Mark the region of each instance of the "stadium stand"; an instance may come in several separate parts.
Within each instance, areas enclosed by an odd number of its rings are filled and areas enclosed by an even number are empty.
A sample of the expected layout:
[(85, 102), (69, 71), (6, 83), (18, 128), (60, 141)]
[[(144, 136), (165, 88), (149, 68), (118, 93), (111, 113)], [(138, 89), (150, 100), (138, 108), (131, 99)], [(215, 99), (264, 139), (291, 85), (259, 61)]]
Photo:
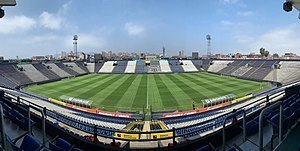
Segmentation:
[(108, 61), (106, 62), (105, 62), (99, 71), (99, 73), (112, 73), (113, 69), (114, 71), (115, 66), (113, 65), (117, 62), (115, 61)]
[(161, 70), (161, 72), (168, 73), (172, 72), (170, 68), (169, 63), (167, 60), (160, 60), (159, 62)]
[(97, 73), (99, 72), (102, 67), (104, 63), (95, 63), (95, 68), (94, 72)]
[[(213, 60), (207, 59), (203, 59), (205, 60), (200, 60), (200, 70), (201, 68), (206, 71), (207, 71), (210, 65), (210, 62)], [(197, 64), (198, 60), (193, 60), (193, 62), (196, 62), (193, 64), (199, 65)]]
[(180, 73), (184, 72), (184, 70), (181, 65), (181, 63), (177, 60), (169, 60), (169, 64), (171, 69), (173, 73)]
[(49, 63), (45, 64), (46, 68), (50, 69), (52, 71), (58, 75), (62, 78), (71, 76), (71, 74), (70, 74), (57, 66), (55, 63)]
[(95, 65), (96, 67), (95, 63), (87, 63), (87, 66), (86, 67), (89, 73), (95, 73)]
[[(77, 61), (75, 63), (78, 67), (84, 71), (84, 73), (89, 73), (89, 69), (88, 71), (87, 66), (86, 64), (83, 63), (85, 62)], [(80, 72), (79, 71), (79, 73), (80, 73)]]
[(160, 65), (158, 60), (151, 60), (150, 63), (150, 65), (148, 65), (148, 73), (160, 73), (161, 71)]
[(202, 60), (191, 60), (194, 65), (198, 70), (199, 71), (203, 70), (201, 68), (202, 64)]
[[(276, 80), (275, 81), (283, 83), (288, 83), (297, 80), (299, 80), (300, 74), (300, 62), (298, 61), (282, 61), (275, 63), (278, 67), (271, 72), (266, 76), (264, 80), (272, 81)], [(275, 77), (274, 75), (275, 73)]]
[(44, 64), (40, 63), (35, 63), (37, 64), (32, 64), (36, 69), (49, 79), (52, 80), (56, 79), (60, 79), (61, 77), (51, 70), (47, 68)]
[(113, 66), (115, 66), (112, 72), (113, 73), (124, 73), (127, 67), (128, 61), (116, 61), (115, 65)]
[(15, 83), (20, 86), (21, 85), (26, 85), (34, 82), (26, 75), (21, 71), (18, 69), (17, 65), (13, 64), (1, 64), (0, 67), (0, 74), (2, 75), (11, 81)]
[(197, 72), (198, 71), (196, 67), (194, 65), (191, 60), (180, 60), (179, 62), (183, 65), (181, 65), (185, 73), (186, 72)]
[(79, 75), (79, 73), (71, 69), (73, 67), (69, 66), (68, 66), (62, 63), (56, 63), (57, 66), (69, 74), (73, 76)]
[(148, 69), (147, 71), (147, 66), (145, 65), (145, 61), (141, 60), (136, 60), (136, 66), (135, 73), (147, 73)]
[(231, 73), (232, 76), (240, 77), (253, 68), (251, 67), (250, 67), (246, 65), (244, 66), (242, 66), (238, 68), (238, 69)]
[(136, 61), (128, 61), (127, 66), (124, 72), (125, 73), (135, 73), (136, 67)]
[(224, 68), (218, 71), (217, 73), (225, 75), (229, 75), (235, 71), (239, 68), (242, 62), (243, 61), (234, 60), (236, 61), (234, 61)]
[(8, 88), (12, 88), (12, 89), (17, 87), (18, 85), (15, 83), (6, 78), (0, 74), (0, 86)]
[(226, 67), (227, 66), (229, 66), (227, 65), (231, 63), (234, 61), (220, 60), (214, 60), (210, 63), (212, 64), (210, 65), (207, 71), (212, 72), (217, 72)]
[(38, 82), (50, 80), (35, 68), (34, 67), (33, 65), (29, 64), (19, 64), (21, 65), (16, 65), (20, 68), (22, 68), (22, 70), (24, 73), (25, 74), (34, 82)]
[[(88, 73), (87, 69), (83, 66), (85, 65), (83, 65), (78, 62), (77, 63), (75, 62), (66, 62), (68, 63), (63, 63), (65, 66), (65, 70), (66, 68), (68, 72), (71, 73), (73, 74), (71, 75), (78, 75)], [(84, 70), (81, 68), (85, 68)], [(77, 66), (80, 65), (82, 66)], [(75, 72), (70, 72), (73, 71)]]

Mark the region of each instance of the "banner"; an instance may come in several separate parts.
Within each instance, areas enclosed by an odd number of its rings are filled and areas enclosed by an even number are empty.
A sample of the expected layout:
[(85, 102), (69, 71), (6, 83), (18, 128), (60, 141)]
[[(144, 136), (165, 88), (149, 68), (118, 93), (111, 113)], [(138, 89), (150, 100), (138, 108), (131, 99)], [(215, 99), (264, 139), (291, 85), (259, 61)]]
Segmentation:
[(133, 140), (138, 140), (139, 138), (139, 134), (129, 134), (125, 133), (115, 132), (115, 136), (113, 137), (120, 138), (121, 138)]

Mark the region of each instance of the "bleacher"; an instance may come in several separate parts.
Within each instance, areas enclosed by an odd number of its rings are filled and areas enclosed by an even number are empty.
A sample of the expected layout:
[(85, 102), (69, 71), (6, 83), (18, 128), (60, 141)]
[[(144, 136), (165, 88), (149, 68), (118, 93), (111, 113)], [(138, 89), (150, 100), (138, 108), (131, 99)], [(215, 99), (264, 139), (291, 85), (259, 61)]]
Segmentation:
[(136, 60), (136, 66), (135, 73), (147, 73), (148, 69), (147, 71), (147, 66), (145, 65), (145, 61), (141, 60)]
[(16, 65), (20, 68), (22, 68), (22, 69), (21, 73), (22, 72), (34, 82), (38, 82), (50, 80), (35, 68), (34, 67), (33, 65), (29, 64), (19, 64), (21, 65)]
[[(63, 63), (65, 66), (64, 70), (65, 68), (67, 71), (68, 72), (72, 75), (78, 75), (87, 73), (89, 72), (87, 72), (77, 65), (81, 63), (71, 62), (66, 62), (68, 63)], [(82, 67), (84, 67), (83, 64)]]
[(36, 63), (38, 64), (32, 64), (36, 69), (49, 79), (51, 80), (56, 79), (60, 79), (61, 77), (51, 70), (47, 68), (44, 64), (40, 63)]
[(181, 67), (183, 68), (184, 72), (197, 72), (198, 71), (196, 67), (194, 65), (191, 60), (182, 60), (178, 61), (182, 64)]
[(198, 70), (199, 71), (203, 70), (201, 68), (202, 64), (202, 60), (192, 60), (192, 62), (194, 65)]
[(96, 67), (95, 63), (87, 63), (86, 67), (89, 73), (95, 73), (95, 65)]
[[(203, 70), (207, 71), (209, 67), (212, 60), (210, 59), (205, 59), (200, 61), (201, 65), (200, 63), (200, 70), (202, 67)], [(194, 62), (197, 62), (197, 60), (194, 60)]]
[(228, 66), (228, 64), (232, 63), (234, 61), (220, 60), (213, 60), (207, 71), (211, 72), (215, 72), (215, 73), (220, 71), (222, 69)]
[(58, 75), (62, 78), (71, 76), (71, 74), (70, 74), (64, 70), (60, 68), (54, 63), (48, 63), (44, 65), (47, 66), (45, 67), (52, 71)]
[(114, 71), (115, 66), (113, 65), (117, 62), (115, 61), (108, 61), (106, 62), (105, 62), (99, 71), (99, 73), (112, 73), (113, 69)]
[(128, 61), (127, 66), (125, 70), (125, 73), (135, 73), (136, 67), (136, 61)]
[(169, 64), (171, 69), (173, 73), (183, 73), (184, 72), (184, 68), (183, 70), (181, 63), (177, 60), (169, 60)]
[(113, 70), (112, 69), (112, 73), (125, 73), (125, 71), (127, 67), (128, 61), (116, 61), (115, 65), (113, 66), (115, 66)]
[(8, 79), (14, 83), (16, 83), (18, 85), (26, 85), (34, 82), (26, 75), (21, 71), (19, 71), (17, 66), (14, 64), (0, 64), (0, 74)]
[(0, 74), (0, 86), (8, 88), (12, 88), (12, 89), (17, 87), (18, 85), (15, 83), (6, 78)]
[(62, 63), (56, 63), (56, 64), (59, 68), (63, 70), (69, 74), (73, 76), (79, 75), (79, 73), (71, 69), (71, 67), (66, 65)]
[(94, 72), (97, 73), (99, 72), (102, 67), (104, 63), (95, 63), (95, 67), (93, 68), (95, 68)]
[(281, 61), (274, 64), (277, 64), (279, 67), (280, 68), (273, 70), (277, 73), (275, 78), (273, 72), (271, 72), (266, 76), (264, 80), (274, 81), (274, 77), (277, 81), (283, 83), (288, 83), (294, 81), (299, 80), (300, 74), (300, 62), (298, 61)]
[(86, 66), (83, 62), (79, 61), (76, 61), (75, 63), (80, 69), (84, 71), (84, 73), (89, 73), (89, 70), (87, 68), (87, 64)]
[(170, 68), (168, 60), (160, 60), (159, 63), (161, 70), (161, 72), (165, 73), (169, 73), (172, 72)]
[(225, 75), (229, 75), (235, 71), (241, 66), (243, 61), (237, 60), (234, 61), (230, 63), (224, 68), (218, 71), (217, 73)]

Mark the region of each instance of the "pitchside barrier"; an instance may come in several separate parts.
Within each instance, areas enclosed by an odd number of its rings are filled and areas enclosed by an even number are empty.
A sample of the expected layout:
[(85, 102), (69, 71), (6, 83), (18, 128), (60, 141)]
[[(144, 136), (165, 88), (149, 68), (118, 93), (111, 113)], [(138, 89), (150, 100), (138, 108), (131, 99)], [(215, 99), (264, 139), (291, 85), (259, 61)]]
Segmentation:
[(125, 113), (109, 112), (103, 111), (93, 108), (87, 108), (74, 105), (60, 101), (52, 98), (48, 98), (48, 102), (49, 101), (56, 104), (66, 107), (82, 111), (94, 114), (98, 114), (101, 115), (117, 117), (130, 118), (132, 115), (133, 114)]

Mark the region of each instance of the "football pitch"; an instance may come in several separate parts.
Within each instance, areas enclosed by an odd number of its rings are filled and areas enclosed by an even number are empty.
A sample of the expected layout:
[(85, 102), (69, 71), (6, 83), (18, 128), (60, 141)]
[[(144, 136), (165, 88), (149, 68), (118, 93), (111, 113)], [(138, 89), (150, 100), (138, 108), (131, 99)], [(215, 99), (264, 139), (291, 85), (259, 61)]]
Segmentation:
[(46, 97), (57, 99), (61, 96), (65, 95), (77, 98), (92, 100), (93, 102), (92, 106), (102, 110), (111, 111), (123, 110), (128, 111), (135, 111), (148, 110), (152, 107), (152, 110), (188, 110), (192, 109), (192, 102), (195, 101), (196, 107), (200, 105), (201, 100), (223, 96), (229, 94), (234, 94), (238, 97), (241, 97), (249, 93), (256, 93), (271, 88), (271, 84), (264, 82), (258, 82), (240, 79), (224, 76), (201, 72), (203, 73), (191, 73), (169, 74), (91, 74), (74, 78), (64, 79), (60, 81), (26, 87), (23, 90)]

